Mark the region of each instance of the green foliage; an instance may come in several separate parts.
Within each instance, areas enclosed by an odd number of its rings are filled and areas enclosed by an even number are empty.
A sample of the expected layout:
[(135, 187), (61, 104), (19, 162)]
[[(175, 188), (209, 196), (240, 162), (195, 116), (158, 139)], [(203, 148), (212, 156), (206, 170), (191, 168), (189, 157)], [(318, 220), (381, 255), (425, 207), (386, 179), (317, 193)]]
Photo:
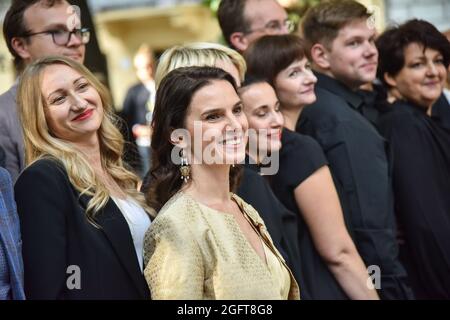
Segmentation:
[(288, 13), (289, 19), (293, 21), (294, 22), (296, 27), (295, 29), (297, 30), (302, 18), (305, 14), (307, 10), (320, 2), (322, 0), (297, 0), (296, 4), (293, 5), (285, 9)]
[(216, 16), (217, 12), (220, 2), (220, 0), (203, 0), (202, 3), (203, 5), (208, 7)]

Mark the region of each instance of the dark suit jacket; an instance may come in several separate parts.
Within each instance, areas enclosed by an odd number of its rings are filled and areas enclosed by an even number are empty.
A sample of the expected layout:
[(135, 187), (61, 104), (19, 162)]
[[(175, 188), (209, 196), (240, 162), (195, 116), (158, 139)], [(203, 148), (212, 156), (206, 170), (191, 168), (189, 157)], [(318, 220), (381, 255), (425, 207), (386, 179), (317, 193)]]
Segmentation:
[(140, 161), (140, 157), (137, 151), (134, 137), (132, 131), (132, 127), (137, 124), (146, 125), (147, 123), (146, 115), (148, 111), (147, 108), (147, 104), (150, 97), (150, 93), (144, 84), (140, 83), (131, 87), (127, 92), (120, 115), (125, 120), (126, 128), (123, 133), (126, 139), (129, 143), (126, 145), (125, 160), (134, 168), (139, 170), (141, 166)]
[[(25, 169), (16, 182), (15, 193), (17, 207), (21, 222), (25, 276), (25, 292), (28, 299), (146, 299), (150, 297), (149, 290), (139, 267), (131, 234), (127, 222), (111, 198), (107, 204), (97, 215), (95, 219), (100, 228), (99, 230), (86, 220), (86, 209), (89, 197), (80, 195), (70, 183), (65, 169), (55, 160), (43, 159), (35, 162)], [(74, 284), (75, 274), (69, 266), (77, 266), (80, 271), (80, 289), (70, 289), (68, 284)]]
[(362, 258), (367, 266), (378, 266), (381, 273), (381, 287), (379, 291), (382, 299), (406, 299), (412, 297), (412, 292), (406, 283), (407, 279), (406, 271), (399, 261), (398, 256), (398, 245), (396, 239), (396, 228), (393, 201), (392, 184), (385, 141), (369, 121), (375, 118), (371, 114), (376, 111), (373, 107), (365, 105), (363, 98), (336, 80), (317, 72), (318, 81), (316, 88), (317, 101), (303, 110), (297, 125), (297, 131), (303, 134), (309, 135), (316, 139), (322, 147), (327, 158), (340, 199), (347, 227)]
[(22, 131), (17, 112), (16, 98), (17, 88), (17, 82), (7, 91), (0, 96), (0, 145), (5, 152), (5, 167), (9, 172), (13, 182), (16, 181), (18, 174), (24, 169), (24, 159), (25, 155), (23, 137)]
[(147, 115), (147, 103), (150, 97), (150, 93), (144, 84), (140, 83), (131, 87), (128, 91), (123, 105), (122, 114), (130, 130), (134, 124), (140, 124), (144, 125), (147, 124), (146, 113)]

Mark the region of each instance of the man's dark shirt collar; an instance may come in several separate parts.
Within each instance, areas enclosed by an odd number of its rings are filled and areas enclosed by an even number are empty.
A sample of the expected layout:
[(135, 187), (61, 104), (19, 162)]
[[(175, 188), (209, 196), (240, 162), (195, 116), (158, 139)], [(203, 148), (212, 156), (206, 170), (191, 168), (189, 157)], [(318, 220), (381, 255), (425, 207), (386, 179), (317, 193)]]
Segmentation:
[[(337, 95), (345, 100), (349, 106), (362, 115), (371, 123), (376, 126), (378, 121), (379, 112), (375, 108), (374, 104), (376, 97), (376, 92), (365, 93), (361, 90), (353, 91), (343, 83), (322, 73), (318, 72), (314, 72), (318, 79), (317, 85), (316, 86), (333, 93)], [(368, 94), (371, 94), (375, 96), (369, 98)]]
[(316, 86), (329, 91), (341, 97), (353, 108), (358, 111), (364, 103), (363, 99), (358, 93), (353, 91), (345, 85), (339, 81), (324, 74), (319, 72), (314, 72), (314, 73), (318, 79)]

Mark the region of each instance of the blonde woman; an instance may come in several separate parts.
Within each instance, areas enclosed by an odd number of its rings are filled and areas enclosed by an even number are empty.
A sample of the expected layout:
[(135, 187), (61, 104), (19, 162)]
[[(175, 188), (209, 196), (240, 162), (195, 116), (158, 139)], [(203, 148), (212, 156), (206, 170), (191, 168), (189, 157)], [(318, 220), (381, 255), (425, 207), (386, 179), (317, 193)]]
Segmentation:
[[(294, 213), (286, 209), (273, 193), (268, 183), (254, 170), (254, 166), (244, 165), (239, 187), (236, 191), (240, 197), (255, 208), (263, 219), (275, 245), (286, 260), (296, 279), (300, 279), (300, 263), (296, 217)], [(160, 58), (155, 75), (156, 86), (158, 87), (164, 77), (171, 71), (180, 67), (201, 66), (218, 67), (232, 75), (239, 88), (246, 72), (246, 64), (244, 58), (234, 50), (219, 44), (204, 42), (197, 42), (184, 45), (175, 46), (165, 51)], [(148, 173), (144, 180), (143, 191), (147, 190), (152, 177)], [(302, 291), (302, 298), (308, 295)]]
[(239, 87), (245, 76), (246, 70), (246, 63), (242, 56), (234, 50), (219, 44), (204, 42), (197, 42), (188, 44), (175, 46), (165, 51), (159, 60), (158, 66), (155, 75), (155, 79), (156, 87), (158, 87), (164, 77), (171, 71), (180, 67), (199, 66), (207, 66), (220, 68), (232, 75), (235, 80), (238, 87)]
[(123, 139), (116, 127), (107, 91), (84, 66), (74, 61), (61, 57), (49, 57), (37, 61), (29, 66), (22, 75), (18, 91), (19, 112), (24, 134), (27, 167), (17, 180), (15, 190), (18, 212), (21, 220), (26, 296), (31, 299), (143, 299), (150, 297), (143, 275), (143, 236), (151, 222), (143, 197), (137, 192), (138, 178), (124, 167), (122, 161)]

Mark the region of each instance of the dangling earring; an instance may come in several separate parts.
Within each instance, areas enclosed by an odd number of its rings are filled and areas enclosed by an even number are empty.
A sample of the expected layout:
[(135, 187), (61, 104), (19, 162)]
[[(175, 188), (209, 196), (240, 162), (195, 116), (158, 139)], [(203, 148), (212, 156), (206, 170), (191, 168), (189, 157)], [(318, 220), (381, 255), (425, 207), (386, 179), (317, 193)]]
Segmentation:
[(187, 158), (184, 154), (184, 149), (182, 149), (180, 153), (181, 158), (181, 162), (180, 169), (181, 176), (180, 178), (184, 180), (185, 184), (190, 177), (190, 166), (188, 163)]

